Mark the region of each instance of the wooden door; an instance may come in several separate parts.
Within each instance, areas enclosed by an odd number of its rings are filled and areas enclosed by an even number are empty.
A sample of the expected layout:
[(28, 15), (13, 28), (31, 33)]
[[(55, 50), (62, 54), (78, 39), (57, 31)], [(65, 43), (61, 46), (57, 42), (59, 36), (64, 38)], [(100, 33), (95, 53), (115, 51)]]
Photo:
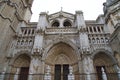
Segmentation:
[(69, 65), (65, 64), (67, 65), (63, 65), (63, 80), (68, 80), (69, 69)]
[(61, 65), (57, 64), (56, 66), (55, 64), (55, 75), (54, 80), (61, 80)]
[(28, 80), (29, 67), (21, 67), (19, 78), (18, 80)]

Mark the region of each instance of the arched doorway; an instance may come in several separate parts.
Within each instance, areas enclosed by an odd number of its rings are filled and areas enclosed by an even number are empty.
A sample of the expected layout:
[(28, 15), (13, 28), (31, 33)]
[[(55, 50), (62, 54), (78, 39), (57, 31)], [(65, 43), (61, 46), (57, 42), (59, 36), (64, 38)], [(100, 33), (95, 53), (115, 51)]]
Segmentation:
[(104, 71), (107, 77), (107, 80), (118, 80), (116, 68), (115, 70), (115, 64), (116, 66), (114, 58), (110, 55), (106, 54), (108, 53), (102, 52), (98, 52), (94, 57), (93, 61), (94, 63), (94, 67), (96, 72), (97, 78), (96, 76), (97, 80), (102, 80), (103, 78), (102, 76), (103, 74)]
[(18, 56), (14, 61), (12, 65), (11, 71), (12, 75), (11, 74), (9, 79), (12, 80), (28, 80), (29, 69), (30, 61), (30, 57), (29, 56), (25, 54), (22, 54)]
[(78, 70), (78, 66), (77, 61), (79, 60), (77, 60), (78, 58), (76, 54), (76, 52), (70, 45), (63, 42), (59, 42), (59, 43), (54, 44), (49, 50), (47, 53), (46, 59), (45, 60), (46, 66), (48, 65), (50, 66), (52, 70), (51, 71), (52, 76), (53, 74), (52, 79), (53, 80), (68, 80), (69, 68), (69, 66), (72, 66), (74, 70), (74, 73), (76, 73), (80, 70)]

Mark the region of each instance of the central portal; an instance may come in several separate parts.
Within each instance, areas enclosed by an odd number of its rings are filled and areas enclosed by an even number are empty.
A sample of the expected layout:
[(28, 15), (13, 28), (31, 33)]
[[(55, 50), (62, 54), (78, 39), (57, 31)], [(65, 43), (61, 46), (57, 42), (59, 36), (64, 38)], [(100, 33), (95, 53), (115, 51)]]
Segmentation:
[(54, 69), (55, 73), (55, 77), (54, 80), (68, 80), (69, 69), (69, 65), (67, 64), (62, 64), (64, 65), (58, 64), (55, 65), (55, 71)]

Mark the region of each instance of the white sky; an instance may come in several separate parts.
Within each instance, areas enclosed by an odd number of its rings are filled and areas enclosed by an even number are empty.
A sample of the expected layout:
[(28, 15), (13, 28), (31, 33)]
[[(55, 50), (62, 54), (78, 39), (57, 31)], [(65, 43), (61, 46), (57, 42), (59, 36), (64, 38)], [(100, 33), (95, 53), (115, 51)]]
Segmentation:
[(99, 16), (97, 15), (103, 14), (103, 2), (107, 1), (105, 0), (34, 0), (33, 4), (32, 9), (33, 14), (31, 20), (33, 22), (37, 22), (39, 17), (40, 12), (49, 12), (49, 14), (57, 12), (61, 10), (61, 6), (63, 8), (62, 10), (66, 12), (72, 13), (75, 14), (75, 11), (80, 10), (82, 10), (84, 15), (85, 20), (94, 20)]

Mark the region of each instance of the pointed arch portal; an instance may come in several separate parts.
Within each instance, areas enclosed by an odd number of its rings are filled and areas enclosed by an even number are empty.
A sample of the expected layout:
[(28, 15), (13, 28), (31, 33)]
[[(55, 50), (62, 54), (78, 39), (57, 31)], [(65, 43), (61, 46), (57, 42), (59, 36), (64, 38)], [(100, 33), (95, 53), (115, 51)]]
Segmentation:
[[(17, 74), (17, 75), (10, 75), (9, 80), (28, 80), (28, 74), (29, 74), (29, 66), (30, 66), (30, 61), (31, 60), (30, 57), (27, 55), (26, 54), (21, 54), (21, 55), (19, 55), (18, 57), (15, 58), (14, 62), (12, 64), (11, 72), (12, 74)], [(19, 75), (18, 75), (19, 74)]]
[(66, 80), (69, 78), (67, 77), (69, 73), (69, 67), (71, 64), (74, 68), (73, 64), (77, 62), (78, 60), (77, 61), (78, 57), (76, 56), (76, 52), (75, 51), (70, 45), (63, 42), (59, 42), (59, 43), (54, 44), (49, 50), (47, 54), (46, 60), (45, 58), (46, 65), (50, 65), (52, 69), (51, 72), (52, 70), (52, 74), (54, 74), (54, 77), (51, 79), (56, 80)]
[(111, 57), (109, 53), (108, 55), (106, 52), (101, 52), (103, 51), (99, 52), (96, 54), (95, 53), (93, 61), (94, 63), (94, 67), (97, 74), (97, 80), (102, 80), (102, 72), (103, 74), (102, 69), (103, 67), (105, 74), (106, 72), (107, 78), (109, 80), (118, 80), (118, 76), (114, 73), (117, 73), (115, 65), (116, 65), (115, 62), (114, 58)]

